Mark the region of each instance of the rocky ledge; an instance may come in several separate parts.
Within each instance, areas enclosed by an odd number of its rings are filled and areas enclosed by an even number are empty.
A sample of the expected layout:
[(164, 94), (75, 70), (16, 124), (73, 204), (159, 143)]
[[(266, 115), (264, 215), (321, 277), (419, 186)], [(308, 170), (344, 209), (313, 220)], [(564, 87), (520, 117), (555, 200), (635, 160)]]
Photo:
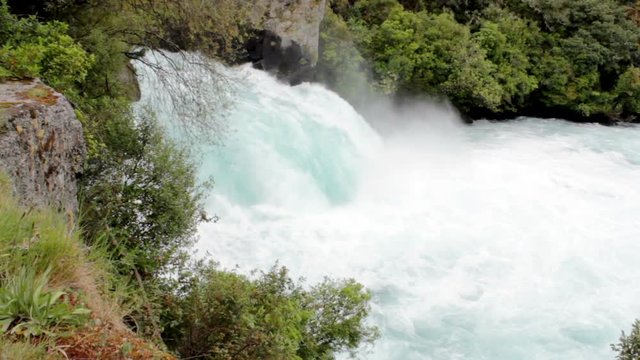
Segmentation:
[(13, 182), (14, 191), (24, 205), (37, 207), (42, 206), (52, 206), (63, 211), (78, 212), (77, 191), (77, 178), (82, 171), (86, 150), (82, 127), (70, 103), (61, 95), (37, 80), (27, 81), (8, 81), (0, 84), (0, 171), (9, 175)]
[(304, 81), (310, 81), (313, 77), (313, 72), (318, 59), (318, 51), (320, 24), (324, 16), (326, 4), (326, 0), (255, 0), (252, 21), (256, 30), (253, 37), (247, 42), (248, 61), (253, 62), (254, 66), (273, 73), (281, 79), (294, 85)]

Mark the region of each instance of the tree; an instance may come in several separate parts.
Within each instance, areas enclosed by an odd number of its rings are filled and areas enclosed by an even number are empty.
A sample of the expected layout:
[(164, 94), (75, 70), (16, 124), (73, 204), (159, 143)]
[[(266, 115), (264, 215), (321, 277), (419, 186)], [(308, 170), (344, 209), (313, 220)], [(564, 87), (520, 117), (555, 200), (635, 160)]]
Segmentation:
[(374, 62), (374, 69), (384, 89), (388, 92), (398, 91), (423, 92), (434, 95), (444, 95), (464, 111), (476, 106), (496, 110), (502, 99), (502, 89), (493, 76), (496, 66), (486, 59), (486, 53), (472, 38), (468, 27), (458, 24), (449, 13), (436, 15), (426, 12), (412, 13), (396, 8), (374, 33), (369, 51)]
[(620, 343), (611, 345), (612, 350), (618, 353), (616, 357), (619, 360), (636, 360), (640, 359), (640, 320), (636, 320), (632, 327), (631, 333), (627, 335), (623, 331), (620, 339)]
[(619, 79), (615, 89), (613, 90), (616, 97), (614, 102), (616, 111), (624, 118), (628, 117), (632, 117), (632, 120), (637, 120), (638, 114), (640, 114), (640, 69), (636, 67), (630, 67)]
[(68, 34), (68, 25), (56, 21), (41, 23), (32, 17), (20, 19), (10, 13), (6, 2), (2, 0), (0, 6), (0, 80), (8, 78), (40, 78), (49, 85), (57, 89), (68, 93), (77, 91), (78, 85), (85, 80), (89, 70), (93, 63), (94, 57), (90, 55), (72, 38)]
[(177, 307), (168, 309), (173, 317), (173, 325), (165, 330), (164, 336), (168, 345), (176, 349), (181, 356), (208, 359), (334, 359), (337, 352), (346, 351), (352, 352), (376, 339), (378, 335), (377, 329), (364, 323), (370, 311), (369, 303), (371, 296), (361, 285), (352, 280), (328, 280), (307, 290), (290, 278), (287, 269), (277, 266), (253, 279), (231, 272), (220, 271), (213, 265), (201, 265), (186, 282), (182, 292), (178, 292), (172, 302)]
[(106, 146), (101, 156), (89, 161), (82, 183), (82, 224), (86, 239), (97, 239), (101, 236), (110, 236), (112, 245), (122, 248), (125, 253), (134, 253), (135, 257), (132, 266), (146, 279), (163, 271), (176, 260), (177, 255), (193, 242), (197, 224), (201, 219), (201, 190), (196, 183), (195, 168), (187, 150), (166, 138), (151, 116), (147, 115), (137, 120), (137, 124), (133, 124), (126, 112), (106, 126), (101, 137)]
[(496, 65), (495, 77), (502, 89), (502, 98), (500, 108), (502, 110), (514, 111), (524, 106), (528, 96), (539, 87), (539, 80), (535, 75), (534, 65), (539, 61), (535, 60), (540, 57), (539, 49), (543, 39), (536, 24), (522, 19), (508, 11), (494, 7), (484, 11), (488, 16), (487, 20), (482, 21), (480, 28), (473, 36), (474, 40), (486, 51), (488, 60)]

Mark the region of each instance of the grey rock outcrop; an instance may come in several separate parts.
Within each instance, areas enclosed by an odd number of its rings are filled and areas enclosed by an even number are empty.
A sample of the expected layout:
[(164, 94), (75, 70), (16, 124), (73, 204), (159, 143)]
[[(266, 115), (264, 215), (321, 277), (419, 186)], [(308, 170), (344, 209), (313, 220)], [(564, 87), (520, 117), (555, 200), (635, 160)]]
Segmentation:
[(255, 36), (248, 42), (247, 47), (249, 58), (257, 67), (276, 74), (279, 78), (284, 79), (294, 84), (311, 79), (318, 57), (318, 50), (320, 30), (320, 24), (324, 16), (326, 4), (326, 0), (254, 0), (253, 18), (252, 22), (257, 30)]
[(25, 206), (52, 206), (61, 210), (77, 212), (78, 208), (77, 193), (77, 177), (81, 173), (86, 153), (86, 149), (82, 126), (76, 116), (71, 104), (60, 94), (36, 80), (30, 81), (11, 81), (0, 83), (0, 171), (9, 175), (13, 182), (14, 192)]
[(141, 100), (141, 91), (135, 68), (130, 60), (122, 69), (118, 75), (117, 79), (124, 87), (124, 93), (127, 97), (129, 99), (134, 102)]

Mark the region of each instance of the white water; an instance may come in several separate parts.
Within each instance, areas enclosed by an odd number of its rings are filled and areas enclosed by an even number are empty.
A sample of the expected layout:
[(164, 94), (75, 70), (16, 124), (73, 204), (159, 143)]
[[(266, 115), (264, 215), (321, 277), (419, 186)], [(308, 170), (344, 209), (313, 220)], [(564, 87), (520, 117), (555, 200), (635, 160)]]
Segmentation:
[[(640, 314), (640, 127), (610, 128), (594, 125), (579, 125), (557, 120), (523, 119), (505, 123), (478, 122), (472, 126), (458, 125), (453, 114), (430, 107), (398, 115), (390, 133), (382, 138), (341, 98), (317, 85), (283, 86), (263, 73), (244, 67), (228, 73), (239, 75), (235, 109), (229, 118), (222, 146), (198, 145), (206, 154), (201, 175), (213, 175), (216, 184), (206, 208), (221, 217), (220, 223), (202, 225), (199, 249), (208, 251), (227, 268), (238, 265), (243, 272), (255, 268), (267, 269), (277, 260), (311, 283), (325, 276), (356, 278), (374, 292), (373, 322), (381, 328), (382, 337), (363, 359), (613, 359), (609, 346)], [(148, 74), (142, 80), (143, 103), (151, 104), (166, 122), (172, 116), (152, 75)]]

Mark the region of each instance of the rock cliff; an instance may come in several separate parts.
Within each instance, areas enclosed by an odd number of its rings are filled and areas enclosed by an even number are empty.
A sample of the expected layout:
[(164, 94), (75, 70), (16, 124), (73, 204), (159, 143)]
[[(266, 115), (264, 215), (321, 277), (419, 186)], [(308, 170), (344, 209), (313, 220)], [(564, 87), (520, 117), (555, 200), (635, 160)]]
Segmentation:
[(63, 210), (77, 212), (78, 207), (77, 196), (77, 177), (81, 172), (86, 153), (82, 126), (69, 102), (60, 94), (36, 80), (29, 81), (11, 81), (0, 83), (0, 171), (9, 175), (13, 181), (14, 191), (24, 205), (37, 207), (47, 205)]
[(318, 51), (320, 24), (324, 16), (326, 0), (255, 0), (252, 22), (257, 30), (254, 37), (250, 39), (247, 45), (249, 60), (253, 62), (256, 67), (274, 73), (280, 78), (295, 84), (311, 79), (318, 57)]

